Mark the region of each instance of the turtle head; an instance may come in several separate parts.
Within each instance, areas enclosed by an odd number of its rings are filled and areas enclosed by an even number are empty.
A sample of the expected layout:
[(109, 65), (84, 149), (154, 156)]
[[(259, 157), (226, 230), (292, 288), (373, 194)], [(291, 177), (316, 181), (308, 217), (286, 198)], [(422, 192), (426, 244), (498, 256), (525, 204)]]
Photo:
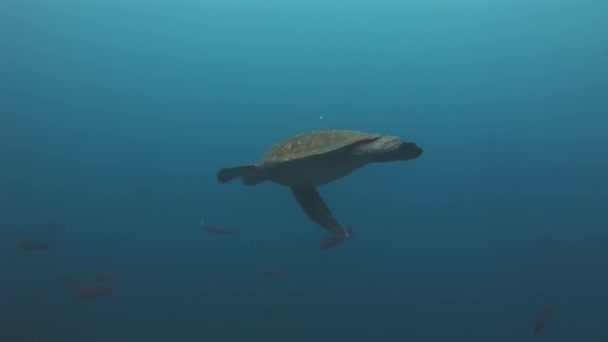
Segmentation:
[(423, 151), (421, 148), (414, 143), (410, 142), (403, 142), (396, 138), (392, 137), (392, 139), (387, 139), (381, 142), (382, 138), (375, 142), (377, 143), (374, 154), (373, 152), (375, 162), (381, 162), (404, 161), (416, 159), (422, 155)]

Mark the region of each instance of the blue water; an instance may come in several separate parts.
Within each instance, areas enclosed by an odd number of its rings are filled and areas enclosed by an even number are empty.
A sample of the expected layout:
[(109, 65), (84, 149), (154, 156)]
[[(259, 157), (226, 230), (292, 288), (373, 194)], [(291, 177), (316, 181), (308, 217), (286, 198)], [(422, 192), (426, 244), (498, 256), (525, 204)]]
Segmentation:
[[(2, 0), (0, 7), (0, 342), (43, 341), (608, 341), (608, 212), (608, 2), (592, 0), (323, 1), (315, 0), (186, 0), (178, 1), (90, 0)], [(353, 224), (357, 236), (330, 250), (317, 249), (326, 232), (308, 220), (286, 188), (269, 183), (247, 188), (237, 181), (222, 186), (214, 179), (218, 168), (253, 162), (272, 144), (296, 133), (323, 128), (353, 129), (396, 135), (425, 149), (423, 156), (413, 161), (371, 165), (319, 189), (341, 223)], [(84, 277), (102, 271), (112, 271), (121, 278), (112, 295), (77, 303), (58, 280), (66, 276)], [(238, 228), (238, 237), (215, 236), (200, 229), (201, 218)], [(540, 335), (533, 332), (534, 320), (543, 309), (554, 305), (557, 309)], [(51, 243), (49, 251), (25, 252), (17, 246), (25, 238)], [(285, 278), (265, 278), (258, 273), (269, 266), (287, 271)]]

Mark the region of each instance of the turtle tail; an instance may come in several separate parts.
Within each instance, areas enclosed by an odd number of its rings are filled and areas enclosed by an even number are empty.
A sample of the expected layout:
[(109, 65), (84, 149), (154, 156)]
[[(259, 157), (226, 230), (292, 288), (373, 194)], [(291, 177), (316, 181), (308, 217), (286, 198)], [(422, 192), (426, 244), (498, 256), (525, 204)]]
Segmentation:
[(255, 185), (267, 180), (264, 174), (259, 168), (254, 165), (243, 165), (245, 166), (240, 166), (220, 169), (217, 174), (217, 178), (220, 183), (226, 183), (236, 178), (241, 177), (244, 184), (249, 185)]

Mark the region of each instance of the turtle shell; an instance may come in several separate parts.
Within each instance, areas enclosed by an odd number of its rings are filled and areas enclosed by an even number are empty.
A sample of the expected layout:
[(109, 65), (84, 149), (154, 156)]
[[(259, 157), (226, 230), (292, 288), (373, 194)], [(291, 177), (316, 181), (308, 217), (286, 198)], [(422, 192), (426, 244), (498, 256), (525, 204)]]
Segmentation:
[(260, 162), (265, 164), (269, 162), (273, 164), (287, 162), (294, 160), (328, 153), (358, 142), (382, 137), (384, 135), (358, 131), (348, 130), (318, 130), (296, 135), (274, 145), (267, 150)]

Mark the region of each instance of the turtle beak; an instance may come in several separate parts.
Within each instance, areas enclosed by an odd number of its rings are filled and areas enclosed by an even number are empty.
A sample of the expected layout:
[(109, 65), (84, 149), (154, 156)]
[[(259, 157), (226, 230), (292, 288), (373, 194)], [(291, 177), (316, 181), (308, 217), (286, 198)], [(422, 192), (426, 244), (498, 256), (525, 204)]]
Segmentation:
[(403, 160), (410, 160), (415, 159), (419, 157), (423, 154), (423, 150), (418, 146), (415, 143), (403, 142), (399, 148), (400, 159)]

